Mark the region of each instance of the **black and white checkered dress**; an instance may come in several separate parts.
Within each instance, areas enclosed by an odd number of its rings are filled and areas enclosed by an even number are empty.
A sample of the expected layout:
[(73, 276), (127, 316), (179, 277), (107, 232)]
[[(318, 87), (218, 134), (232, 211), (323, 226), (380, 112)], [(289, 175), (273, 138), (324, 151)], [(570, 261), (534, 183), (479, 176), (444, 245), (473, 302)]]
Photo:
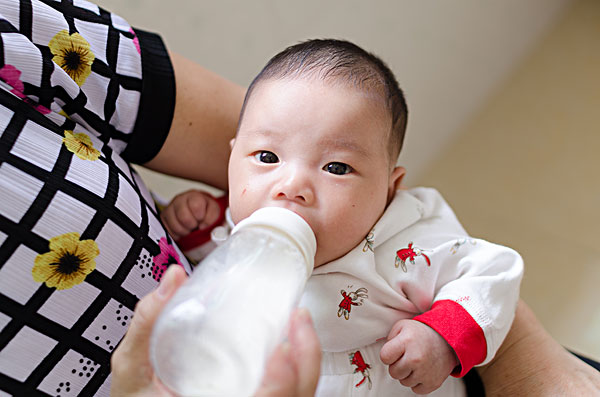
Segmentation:
[(137, 300), (152, 290), (169, 264), (178, 263), (188, 267), (186, 260), (165, 232), (148, 191), (129, 163), (143, 163), (155, 157), (166, 137), (172, 120), (175, 97), (174, 76), (168, 55), (159, 36), (130, 28), (123, 19), (82, 0), (0, 0), (0, 395), (35, 396), (109, 395), (110, 355), (126, 331)]

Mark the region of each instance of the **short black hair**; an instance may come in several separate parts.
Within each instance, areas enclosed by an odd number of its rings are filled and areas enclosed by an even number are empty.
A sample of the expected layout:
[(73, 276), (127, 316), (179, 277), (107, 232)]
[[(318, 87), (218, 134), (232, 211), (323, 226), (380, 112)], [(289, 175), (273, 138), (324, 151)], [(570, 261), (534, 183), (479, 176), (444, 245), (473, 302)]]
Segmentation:
[(390, 147), (390, 155), (394, 158), (399, 155), (403, 143), (407, 122), (408, 111), (404, 95), (393, 73), (387, 65), (377, 56), (348, 41), (333, 39), (311, 39), (286, 48), (271, 58), (258, 75), (254, 78), (247, 91), (242, 108), (239, 123), (241, 123), (246, 105), (254, 89), (259, 82), (271, 79), (278, 79), (302, 77), (316, 77), (322, 80), (332, 80), (352, 84), (358, 88), (374, 92), (382, 96), (385, 101), (392, 122), (389, 141)]

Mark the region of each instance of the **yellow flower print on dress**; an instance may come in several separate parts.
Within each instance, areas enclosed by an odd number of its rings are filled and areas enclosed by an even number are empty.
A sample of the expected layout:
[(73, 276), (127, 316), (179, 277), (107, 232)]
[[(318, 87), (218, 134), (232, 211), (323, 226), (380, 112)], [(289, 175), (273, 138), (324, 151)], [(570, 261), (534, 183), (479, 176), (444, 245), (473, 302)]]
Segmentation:
[(65, 137), (63, 138), (63, 142), (69, 151), (73, 153), (83, 160), (90, 160), (94, 161), (98, 159), (100, 155), (100, 151), (93, 147), (93, 144), (89, 136), (84, 133), (74, 133), (70, 130), (65, 130), (64, 133)]
[(49, 245), (50, 251), (36, 256), (32, 270), (32, 274), (34, 281), (46, 284), (47, 288), (55, 287), (59, 290), (67, 289), (83, 282), (87, 275), (93, 271), (96, 266), (95, 259), (99, 254), (99, 250), (95, 241), (91, 240), (85, 240), (81, 241), (78, 233), (73, 232), (64, 234), (54, 237), (49, 240)]
[(51, 39), (48, 46), (51, 52), (54, 56), (52, 60), (64, 70), (79, 86), (83, 85), (85, 81), (91, 72), (91, 67), (95, 57), (90, 48), (90, 44), (78, 33), (69, 34), (68, 30), (62, 30)]

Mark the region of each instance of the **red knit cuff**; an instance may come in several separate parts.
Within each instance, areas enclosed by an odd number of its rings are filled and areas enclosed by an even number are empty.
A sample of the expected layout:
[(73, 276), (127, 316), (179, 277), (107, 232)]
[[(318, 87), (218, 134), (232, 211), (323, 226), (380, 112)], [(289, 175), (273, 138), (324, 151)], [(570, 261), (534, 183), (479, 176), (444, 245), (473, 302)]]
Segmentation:
[(453, 371), (452, 376), (457, 377), (462, 377), (474, 366), (483, 362), (487, 354), (487, 345), (483, 331), (477, 323), (461, 305), (451, 300), (441, 300), (435, 302), (430, 310), (422, 314), (415, 317), (414, 319), (428, 325), (442, 336), (454, 350), (458, 358), (460, 365)]
[(216, 198), (212, 196), (211, 197), (216, 200), (220, 208), (220, 213), (218, 219), (214, 223), (207, 227), (202, 229), (197, 229), (176, 241), (176, 242), (182, 251), (187, 251), (198, 247), (210, 241), (211, 239), (211, 232), (214, 228), (223, 224), (225, 218), (225, 214), (228, 204), (228, 196), (226, 195)]

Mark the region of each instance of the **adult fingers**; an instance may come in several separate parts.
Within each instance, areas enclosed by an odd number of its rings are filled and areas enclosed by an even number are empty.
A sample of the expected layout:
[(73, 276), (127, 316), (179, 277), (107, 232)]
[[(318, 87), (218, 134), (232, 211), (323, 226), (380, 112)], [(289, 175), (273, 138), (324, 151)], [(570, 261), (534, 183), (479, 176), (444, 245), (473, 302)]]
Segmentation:
[(281, 343), (271, 356), (267, 365), (262, 385), (255, 397), (312, 397), (315, 393), (320, 371), (321, 348), (309, 314), (306, 309), (300, 309), (293, 313), (290, 320), (290, 329), (288, 333), (288, 342)]
[(290, 356), (290, 344), (286, 342), (279, 345), (269, 359), (266, 367), (265, 372), (261, 386), (255, 397), (294, 397), (296, 394), (297, 376), (296, 371)]
[(162, 309), (180, 285), (185, 281), (186, 276), (182, 266), (170, 266), (164, 275), (158, 288), (140, 300), (136, 306), (130, 326), (125, 336), (113, 354), (111, 359), (112, 375), (111, 393), (115, 395), (126, 395), (136, 393), (149, 387), (153, 381), (153, 372), (149, 358), (149, 342), (153, 325)]
[(303, 397), (314, 396), (319, 379), (321, 358), (321, 347), (308, 310), (304, 309), (299, 309), (292, 315), (291, 326), (289, 334), (289, 339), (291, 347), (291, 356), (294, 360), (298, 379), (297, 390), (297, 397)]

